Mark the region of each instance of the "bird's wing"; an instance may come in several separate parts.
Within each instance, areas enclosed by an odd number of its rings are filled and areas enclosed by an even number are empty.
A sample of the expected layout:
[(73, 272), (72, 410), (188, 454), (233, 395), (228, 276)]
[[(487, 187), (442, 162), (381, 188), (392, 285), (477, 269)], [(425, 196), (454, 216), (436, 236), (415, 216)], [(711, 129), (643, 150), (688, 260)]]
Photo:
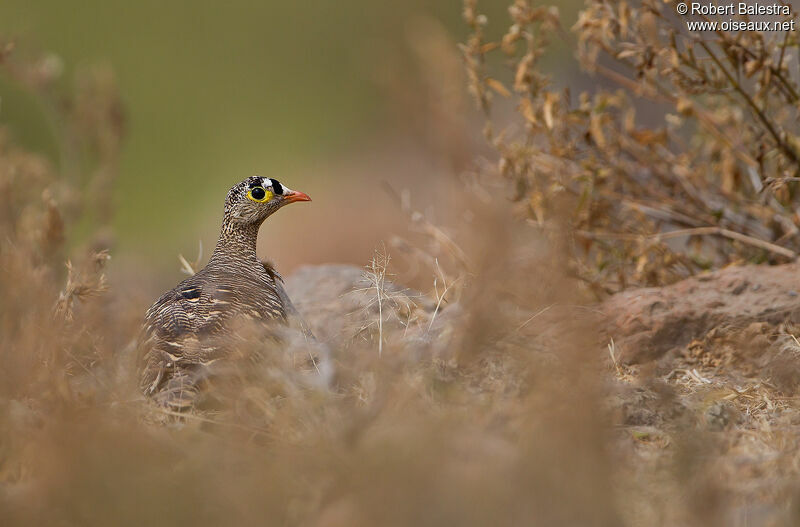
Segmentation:
[(268, 261), (262, 261), (265, 271), (272, 279), (275, 285), (275, 290), (283, 307), (288, 325), (292, 328), (301, 332), (307, 340), (316, 340), (308, 325), (291, 301), (283, 285), (284, 281), (281, 275), (275, 269), (272, 263)]
[(285, 319), (279, 296), (270, 282), (261, 283), (245, 280), (236, 275), (219, 274), (212, 276), (198, 274), (182, 282), (177, 287), (161, 296), (146, 313), (142, 339), (142, 348), (145, 354), (141, 382), (142, 389), (148, 393), (153, 393), (177, 371), (198, 365), (207, 365), (224, 355), (228, 338), (225, 331), (235, 319), (266, 320)]

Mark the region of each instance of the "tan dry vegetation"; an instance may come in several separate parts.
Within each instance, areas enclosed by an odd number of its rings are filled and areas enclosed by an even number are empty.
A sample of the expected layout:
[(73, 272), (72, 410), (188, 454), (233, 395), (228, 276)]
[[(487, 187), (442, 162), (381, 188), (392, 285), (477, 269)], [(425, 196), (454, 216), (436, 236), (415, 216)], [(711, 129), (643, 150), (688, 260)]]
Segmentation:
[[(579, 94), (556, 88), (537, 66), (549, 38), (573, 39), (560, 25), (556, 10), (514, 1), (509, 31), (497, 42), (485, 39), (486, 20), (468, 0), (463, 13), (473, 32), (463, 47), (470, 90), (490, 119), (494, 97), (513, 100), (517, 113), (511, 123), (489, 123), (484, 132), (498, 158), (473, 162), (460, 180), (461, 229), (438, 226), (401, 191), (397, 201), (416, 238), (391, 240), (362, 271), (327, 267), (303, 269), (287, 281), (290, 294), (333, 355), (337, 373), (330, 390), (308, 387), (269, 361), (249, 372), (248, 386), (222, 395), (220, 407), (175, 418), (145, 402), (135, 388), (134, 342), (146, 301), (128, 293), (148, 280), (139, 273), (109, 281), (104, 274), (113, 250), (107, 194), (113, 185), (124, 126), (112, 76), (105, 70), (85, 70), (67, 94), (58, 89), (46, 58), (28, 57), (6, 45), (1, 59), (8, 74), (41, 99), (58, 134), (61, 158), (57, 165), (17, 146), (5, 131), (0, 138), (0, 363), (0, 523), (7, 525), (601, 525), (792, 525), (797, 516), (797, 343), (792, 311), (692, 326), (692, 340), (667, 343), (659, 355), (636, 361), (603, 332), (608, 317), (631, 307), (613, 297), (601, 306), (591, 301), (637, 285), (663, 286), (710, 268), (747, 261), (776, 263), (795, 258), (799, 245), (796, 213), (798, 85), (789, 68), (797, 63), (798, 41), (751, 35), (684, 35), (668, 4), (589, 1), (573, 29), (583, 67), (619, 84), (619, 90)], [(430, 281), (423, 294), (393, 284), (393, 254)], [(656, 102), (643, 121), (639, 121), (640, 99)], [(657, 301), (631, 315), (649, 321)], [(68, 244), (78, 228), (90, 230), (85, 242)], [(641, 335), (625, 345), (650, 346), (652, 335)], [(627, 338), (627, 328), (610, 326), (610, 337)], [(463, 166), (462, 150), (452, 165)]]

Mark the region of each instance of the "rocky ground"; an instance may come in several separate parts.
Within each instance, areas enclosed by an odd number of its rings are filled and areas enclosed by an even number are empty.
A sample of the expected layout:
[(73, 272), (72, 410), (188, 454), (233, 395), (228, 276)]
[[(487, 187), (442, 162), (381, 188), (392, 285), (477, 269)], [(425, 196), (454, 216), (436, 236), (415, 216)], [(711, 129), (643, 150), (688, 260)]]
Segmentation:
[[(673, 489), (674, 494), (689, 495), (699, 503), (714, 504), (726, 513), (732, 524), (761, 525), (787, 521), (789, 511), (775, 504), (795, 501), (798, 477), (800, 416), (797, 393), (800, 376), (800, 344), (795, 337), (800, 335), (800, 264), (777, 266), (734, 266), (679, 282), (669, 287), (632, 290), (614, 296), (603, 304), (611, 357), (615, 364), (617, 394), (613, 404), (618, 413), (620, 434), (636, 445), (637, 471), (644, 475), (667, 462), (687, 486)], [(699, 454), (685, 456), (691, 444)], [(670, 494), (661, 489), (660, 500)], [(701, 478), (689, 477), (700, 472)]]
[[(723, 517), (731, 524), (767, 525), (787, 521), (792, 513), (780, 504), (794, 502), (800, 470), (798, 391), (800, 384), (800, 325), (800, 264), (777, 266), (750, 266), (732, 267), (688, 279), (668, 287), (630, 290), (612, 297), (601, 305), (601, 347), (608, 342), (609, 402), (618, 439), (616, 457), (631, 477), (620, 483), (630, 515), (639, 519), (650, 517), (655, 524), (681, 524), (686, 513), (696, 516), (700, 510), (717, 520)], [(362, 321), (376, 318), (363, 312), (377, 309), (362, 270), (351, 266), (304, 267), (287, 279), (287, 290), (317, 336), (339, 350), (360, 333)], [(387, 289), (395, 303), (389, 312), (413, 319), (415, 309), (424, 315), (432, 309), (418, 294), (387, 282)], [(400, 318), (386, 322), (398, 325)]]

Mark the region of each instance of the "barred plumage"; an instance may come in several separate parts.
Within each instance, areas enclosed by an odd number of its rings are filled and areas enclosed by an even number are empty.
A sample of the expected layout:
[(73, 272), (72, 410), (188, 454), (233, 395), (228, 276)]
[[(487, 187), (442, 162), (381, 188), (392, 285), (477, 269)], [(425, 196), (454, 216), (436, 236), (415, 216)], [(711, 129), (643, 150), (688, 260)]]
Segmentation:
[(268, 216), (288, 203), (311, 200), (307, 195), (291, 190), (271, 178), (251, 177), (233, 187), (227, 195), (220, 238), (206, 267), (180, 283), (157, 300), (146, 313), (141, 344), (144, 353), (140, 385), (145, 394), (154, 396), (159, 403), (181, 411), (191, 407), (197, 391), (198, 382), (208, 374), (209, 366), (230, 353), (230, 336), (237, 322), (250, 320), (266, 324), (284, 324), (296, 313), (281, 283), (280, 276), (267, 264), (261, 262), (256, 255), (256, 244), (259, 226)]

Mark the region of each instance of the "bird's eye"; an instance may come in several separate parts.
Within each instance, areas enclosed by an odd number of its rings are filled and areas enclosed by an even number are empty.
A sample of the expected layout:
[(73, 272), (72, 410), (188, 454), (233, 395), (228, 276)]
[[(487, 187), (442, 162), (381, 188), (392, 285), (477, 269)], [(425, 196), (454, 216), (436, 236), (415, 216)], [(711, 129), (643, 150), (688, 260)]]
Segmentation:
[(262, 187), (257, 186), (249, 190), (247, 196), (251, 200), (257, 202), (263, 202), (267, 201), (272, 198), (273, 195), (272, 192), (266, 190)]

